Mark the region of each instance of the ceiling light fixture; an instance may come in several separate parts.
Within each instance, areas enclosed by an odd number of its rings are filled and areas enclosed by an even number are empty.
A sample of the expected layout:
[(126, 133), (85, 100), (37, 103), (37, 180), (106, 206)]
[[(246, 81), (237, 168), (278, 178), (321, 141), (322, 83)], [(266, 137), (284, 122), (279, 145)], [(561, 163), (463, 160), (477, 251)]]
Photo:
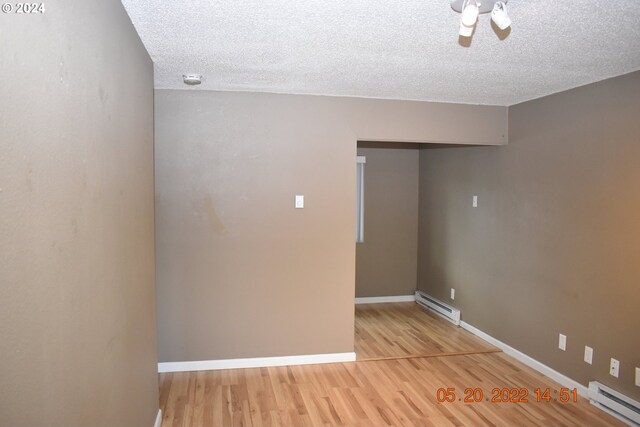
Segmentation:
[(508, 15), (506, 5), (507, 0), (502, 1), (494, 0), (452, 0), (451, 5), (452, 9), (461, 14), (459, 35), (463, 37), (471, 37), (478, 19), (479, 14), (491, 13), (491, 18), (500, 30), (506, 30), (511, 24), (511, 20)]
[(511, 25), (511, 20), (507, 13), (506, 2), (502, 1), (497, 1), (493, 7), (491, 14), (492, 21), (501, 29), (499, 30), (504, 30)]
[(183, 82), (188, 85), (197, 85), (201, 84), (202, 80), (202, 76), (198, 74), (184, 74), (183, 77)]
[(462, 8), (459, 34), (464, 37), (469, 37), (472, 35), (474, 27), (476, 23), (478, 18), (479, 12), (478, 4), (476, 0), (465, 0)]

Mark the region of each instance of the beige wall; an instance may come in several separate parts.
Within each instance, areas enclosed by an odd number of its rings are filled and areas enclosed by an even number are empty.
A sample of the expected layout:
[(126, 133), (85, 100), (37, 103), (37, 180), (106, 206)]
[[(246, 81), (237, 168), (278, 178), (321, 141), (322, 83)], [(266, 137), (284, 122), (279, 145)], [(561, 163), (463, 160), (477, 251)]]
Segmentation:
[(365, 198), (364, 242), (356, 244), (356, 297), (408, 295), (415, 293), (417, 276), (418, 204), (418, 186), (419, 150), (410, 148), (358, 148), (358, 155), (366, 157), (364, 188)]
[[(640, 388), (633, 385), (634, 367), (640, 367), (640, 336), (637, 330), (640, 295), (640, 92), (640, 72), (631, 74), (509, 107), (509, 145), (502, 147), (460, 148), (421, 151), (420, 196), (419, 288), (460, 308), (464, 320), (581, 383), (598, 380), (635, 398), (640, 398)], [(607, 373), (611, 356), (621, 360), (620, 378), (616, 379)], [(593, 367), (582, 361), (585, 344), (595, 349)], [(567, 352), (558, 351), (558, 333), (568, 335)], [(473, 194), (479, 197), (479, 208), (470, 207)], [(455, 302), (448, 299), (451, 286), (457, 289)]]
[(0, 426), (121, 427), (152, 427), (158, 408), (158, 395), (154, 296), (153, 177), (153, 65), (119, 1), (66, 2), (46, 2), (46, 12), (41, 15), (0, 15), (0, 256)]
[[(159, 90), (156, 94), (156, 213), (159, 356), (161, 362), (344, 352), (353, 352), (353, 300), (355, 293), (355, 178), (356, 140), (364, 135), (386, 139), (397, 133), (406, 138), (426, 141), (439, 138), (449, 141), (505, 143), (506, 108), (270, 94)], [(478, 130), (461, 131), (457, 121), (461, 116), (476, 124)], [(294, 209), (294, 194), (304, 194), (306, 206), (301, 210)]]

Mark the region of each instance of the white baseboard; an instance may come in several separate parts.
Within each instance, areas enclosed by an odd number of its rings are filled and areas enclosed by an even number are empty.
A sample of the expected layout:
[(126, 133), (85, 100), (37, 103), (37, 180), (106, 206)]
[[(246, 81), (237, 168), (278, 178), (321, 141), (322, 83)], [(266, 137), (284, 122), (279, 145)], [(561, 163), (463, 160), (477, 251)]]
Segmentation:
[(464, 329), (483, 339), (493, 345), (499, 348), (505, 353), (513, 357), (519, 361), (539, 372), (549, 377), (564, 386), (571, 389), (575, 388), (581, 396), (588, 398), (588, 387), (564, 375), (523, 353), (506, 344), (465, 322), (461, 320), (460, 326)]
[(159, 409), (155, 420), (154, 427), (161, 427), (162, 421), (162, 413), (161, 409)]
[(182, 372), (206, 370), (215, 370), (266, 367), (317, 364), (347, 362), (352, 362), (356, 360), (355, 352), (348, 352), (346, 353), (318, 354), (314, 355), (303, 355), (276, 357), (246, 358), (238, 359), (209, 360), (199, 361), (171, 362), (158, 363), (158, 372)]
[(355, 304), (370, 304), (379, 303), (402, 302), (415, 302), (415, 295), (403, 295), (399, 296), (393, 296), (371, 297), (355, 297)]

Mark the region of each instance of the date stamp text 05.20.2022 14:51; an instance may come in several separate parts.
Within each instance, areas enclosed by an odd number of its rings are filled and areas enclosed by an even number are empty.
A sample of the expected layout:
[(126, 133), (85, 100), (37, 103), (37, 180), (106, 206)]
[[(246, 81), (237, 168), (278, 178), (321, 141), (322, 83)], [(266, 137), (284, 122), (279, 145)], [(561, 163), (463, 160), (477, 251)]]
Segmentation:
[(557, 390), (549, 388), (537, 388), (532, 392), (526, 388), (493, 388), (490, 393), (485, 393), (483, 389), (478, 387), (474, 388), (468, 387), (461, 392), (453, 388), (439, 388), (436, 393), (436, 398), (439, 403), (452, 403), (457, 401), (467, 403), (475, 403), (486, 401), (493, 403), (517, 403), (540, 402), (559, 402), (564, 403), (577, 402), (577, 389), (561, 388)]

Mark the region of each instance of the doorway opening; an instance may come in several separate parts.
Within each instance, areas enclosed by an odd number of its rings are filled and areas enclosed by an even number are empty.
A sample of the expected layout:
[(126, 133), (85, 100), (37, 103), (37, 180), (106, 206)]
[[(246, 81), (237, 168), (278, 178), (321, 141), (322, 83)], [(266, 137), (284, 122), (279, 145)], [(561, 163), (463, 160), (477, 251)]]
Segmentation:
[(493, 352), (499, 350), (415, 303), (414, 298), (416, 290), (420, 288), (418, 281), (419, 243), (419, 228), (420, 216), (428, 213), (420, 211), (420, 158), (428, 148), (447, 147), (452, 145), (436, 144), (382, 142), (364, 142), (358, 142), (358, 184), (357, 199), (358, 229), (356, 235), (356, 296), (355, 319), (355, 351), (357, 360), (374, 360)]

